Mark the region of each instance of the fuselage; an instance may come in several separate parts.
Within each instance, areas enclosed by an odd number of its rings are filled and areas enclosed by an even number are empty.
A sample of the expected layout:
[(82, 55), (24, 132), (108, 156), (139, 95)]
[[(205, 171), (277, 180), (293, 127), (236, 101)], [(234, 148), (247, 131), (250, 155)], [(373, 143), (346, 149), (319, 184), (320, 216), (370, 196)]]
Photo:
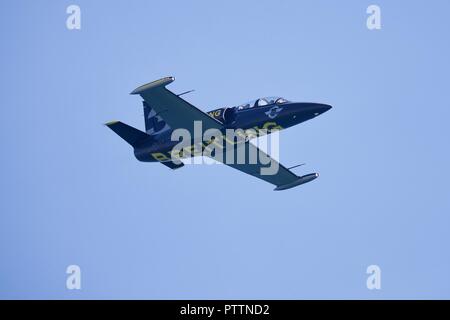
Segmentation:
[[(229, 129), (246, 131), (251, 130), (259, 136), (265, 134), (269, 134), (275, 130), (282, 130), (311, 119), (331, 109), (331, 106), (325, 104), (302, 102), (291, 102), (284, 99), (275, 97), (276, 98), (263, 98), (244, 104), (234, 107), (216, 109), (208, 112), (209, 115), (219, 121), (222, 125), (221, 130), (224, 134)], [(171, 139), (173, 130), (166, 131), (152, 136), (135, 150), (135, 155), (138, 160), (147, 162), (158, 161), (169, 161), (171, 158), (171, 152), (173, 148), (178, 142)], [(184, 157), (192, 156), (192, 154), (185, 153)]]

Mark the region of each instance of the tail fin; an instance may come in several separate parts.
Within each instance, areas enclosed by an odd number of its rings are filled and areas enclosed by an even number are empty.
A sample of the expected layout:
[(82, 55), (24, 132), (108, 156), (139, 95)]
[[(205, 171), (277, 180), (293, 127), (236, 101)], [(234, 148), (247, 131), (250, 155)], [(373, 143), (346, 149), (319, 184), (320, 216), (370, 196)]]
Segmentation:
[(138, 143), (149, 137), (149, 135), (135, 128), (123, 123), (119, 121), (114, 121), (104, 124), (107, 126), (123, 139), (131, 145), (131, 146), (136, 147)]
[(170, 129), (170, 127), (164, 120), (161, 116), (156, 113), (146, 101), (143, 101), (144, 114), (145, 120), (145, 125), (146, 133), (149, 135), (154, 135), (159, 134)]

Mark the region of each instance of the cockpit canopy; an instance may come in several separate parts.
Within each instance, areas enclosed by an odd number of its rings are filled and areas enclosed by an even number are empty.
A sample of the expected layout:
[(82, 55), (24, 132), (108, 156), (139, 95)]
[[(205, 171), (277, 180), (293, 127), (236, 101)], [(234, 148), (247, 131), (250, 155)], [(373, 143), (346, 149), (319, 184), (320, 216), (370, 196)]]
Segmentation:
[(239, 110), (241, 110), (256, 107), (260, 107), (272, 104), (282, 104), (287, 102), (289, 101), (281, 97), (264, 97), (246, 103), (235, 107)]

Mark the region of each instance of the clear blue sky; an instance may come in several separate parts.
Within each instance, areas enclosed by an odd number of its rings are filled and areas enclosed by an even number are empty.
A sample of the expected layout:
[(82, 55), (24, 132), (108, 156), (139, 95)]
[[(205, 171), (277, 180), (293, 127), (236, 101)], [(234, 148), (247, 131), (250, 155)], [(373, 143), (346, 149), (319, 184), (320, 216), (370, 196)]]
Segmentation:
[[(270, 298), (274, 299), (327, 298), (450, 298), (450, 216), (449, 88), (450, 54), (448, 19), (449, 1), (214, 1), (75, 1), (0, 1), (1, 64), (1, 115), (0, 298)], [(175, 76), (177, 80), (169, 88), (176, 92), (197, 89), (186, 98), (203, 110), (240, 103), (260, 96), (279, 95), (295, 101), (310, 101), (332, 104), (334, 108), (322, 116), (281, 133), (280, 161), (288, 166), (304, 162), (308, 165), (294, 170), (298, 173), (320, 172), (320, 178), (309, 184), (282, 192), (272, 192), (273, 186), (223, 166), (189, 166), (173, 172), (159, 164), (138, 163), (130, 147), (101, 124), (117, 119), (143, 129), (141, 98), (127, 94), (137, 86), (164, 76)], [(366, 6), (375, 3), (382, 8), (382, 30), (370, 32), (366, 27)], [(82, 291), (68, 291), (65, 286), (67, 265), (78, 264), (82, 271)], [(372, 292), (366, 288), (366, 268), (373, 263), (382, 269), (382, 290)], [(81, 31), (66, 29), (66, 7), (72, 3), (81, 6)]]

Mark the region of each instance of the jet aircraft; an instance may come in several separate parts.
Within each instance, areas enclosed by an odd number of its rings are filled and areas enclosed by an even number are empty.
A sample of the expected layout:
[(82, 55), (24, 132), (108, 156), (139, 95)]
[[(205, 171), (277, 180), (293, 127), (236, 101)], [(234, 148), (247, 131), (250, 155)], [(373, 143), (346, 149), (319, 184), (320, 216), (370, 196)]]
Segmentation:
[[(183, 163), (178, 159), (199, 155), (192, 152), (187, 152), (184, 148), (180, 153), (177, 149), (177, 159), (173, 157), (173, 150), (178, 141), (173, 141), (172, 134), (175, 129), (183, 128), (195, 137), (195, 122), (201, 122), (202, 130), (215, 129), (223, 133), (228, 129), (240, 129), (245, 131), (251, 129), (259, 135), (287, 128), (314, 118), (319, 115), (331, 109), (330, 105), (318, 103), (292, 102), (280, 97), (271, 97), (259, 98), (254, 101), (235, 106), (215, 109), (206, 113), (197, 108), (179, 96), (191, 91), (177, 94), (170, 91), (165, 87), (176, 80), (172, 77), (166, 77), (141, 86), (132, 91), (131, 95), (140, 95), (143, 99), (143, 105), (145, 121), (145, 132), (139, 130), (119, 121), (112, 121), (105, 124), (134, 148), (135, 157), (140, 161), (147, 162), (158, 162), (172, 169), (177, 169), (183, 167)], [(262, 163), (242, 163), (236, 162), (228, 163), (223, 159), (218, 160), (231, 167), (275, 185), (275, 190), (285, 190), (312, 181), (318, 177), (317, 173), (298, 176), (290, 170), (277, 162), (278, 168), (277, 173), (268, 175), (261, 174)], [(247, 136), (244, 142), (233, 148), (245, 148), (247, 153), (256, 151), (268, 157), (272, 161), (276, 161), (254, 145)], [(204, 143), (201, 150), (208, 146), (208, 143)], [(194, 146), (196, 142), (192, 141), (190, 145)]]

